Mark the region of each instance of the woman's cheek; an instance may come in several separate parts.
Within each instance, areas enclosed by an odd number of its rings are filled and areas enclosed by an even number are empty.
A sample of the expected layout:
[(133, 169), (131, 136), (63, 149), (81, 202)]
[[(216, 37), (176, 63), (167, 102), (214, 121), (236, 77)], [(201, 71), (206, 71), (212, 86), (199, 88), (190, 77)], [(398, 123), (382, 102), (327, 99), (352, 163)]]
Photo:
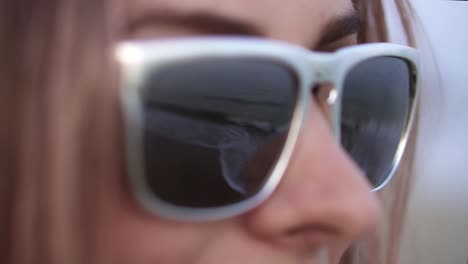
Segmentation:
[(203, 245), (209, 234), (204, 228), (191, 228), (182, 224), (178, 225), (170, 224), (155, 217), (148, 217), (154, 219), (138, 219), (129, 215), (126, 216), (122, 215), (108, 216), (110, 220), (98, 226), (100, 227), (99, 232), (100, 236), (98, 248), (99, 249), (98, 256), (102, 256), (102, 262), (98, 261), (98, 263), (132, 263), (136, 264), (157, 263), (187, 263), (187, 259), (191, 259), (196, 255), (200, 245)]

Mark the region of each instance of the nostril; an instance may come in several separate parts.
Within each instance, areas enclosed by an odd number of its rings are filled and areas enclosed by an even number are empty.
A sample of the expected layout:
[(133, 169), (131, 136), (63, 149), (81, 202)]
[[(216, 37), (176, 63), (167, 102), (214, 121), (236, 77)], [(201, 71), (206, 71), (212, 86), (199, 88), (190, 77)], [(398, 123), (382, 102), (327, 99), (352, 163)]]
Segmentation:
[(306, 225), (300, 226), (287, 230), (286, 235), (290, 236), (294, 236), (299, 235), (306, 233), (313, 234), (313, 233), (322, 234), (328, 234), (328, 236), (334, 236), (338, 234), (339, 232), (336, 227), (330, 225), (322, 224), (317, 224), (311, 225), (310, 224)]
[(316, 223), (318, 224), (308, 224), (304, 223), (304, 225), (293, 228), (286, 231), (281, 239), (281, 243), (300, 250), (303, 251), (311, 252), (331, 243), (336, 242), (336, 239), (342, 235), (339, 230), (332, 226), (328, 226), (324, 224)]

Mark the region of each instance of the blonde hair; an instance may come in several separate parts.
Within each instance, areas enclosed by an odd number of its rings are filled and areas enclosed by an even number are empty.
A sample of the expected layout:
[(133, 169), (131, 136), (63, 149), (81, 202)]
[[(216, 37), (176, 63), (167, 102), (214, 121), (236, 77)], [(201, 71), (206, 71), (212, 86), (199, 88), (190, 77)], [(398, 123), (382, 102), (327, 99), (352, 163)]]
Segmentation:
[[(28, 1), (0, 0), (0, 117), (0, 226), (2, 230), (0, 238), (0, 263), (11, 264), (45, 263), (52, 264), (96, 263), (96, 232), (93, 228), (96, 215), (97, 194), (100, 184), (99, 174), (110, 173), (120, 175), (123, 170), (121, 159), (122, 147), (120, 129), (107, 133), (110, 127), (118, 127), (120, 119), (115, 89), (116, 71), (112, 62), (110, 48), (118, 39), (119, 10), (113, 0), (45, 0)], [(346, 254), (342, 263), (393, 264), (397, 262), (399, 242), (410, 184), (411, 164), (414, 146), (414, 132), (411, 143), (396, 177), (381, 195), (384, 202), (386, 222), (374, 236), (356, 246)], [(363, 0), (355, 3), (363, 15), (364, 29), (360, 37), (362, 42), (389, 41), (382, 1)], [(409, 7), (405, 0), (395, 0), (410, 44), (414, 44)]]

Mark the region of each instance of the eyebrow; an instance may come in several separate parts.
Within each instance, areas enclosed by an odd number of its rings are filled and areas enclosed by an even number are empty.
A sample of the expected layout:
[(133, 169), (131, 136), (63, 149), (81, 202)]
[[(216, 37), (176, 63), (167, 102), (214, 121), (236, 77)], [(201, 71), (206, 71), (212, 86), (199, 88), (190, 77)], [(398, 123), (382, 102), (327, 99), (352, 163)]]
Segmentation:
[[(129, 23), (126, 29), (126, 33), (130, 34), (141, 28), (146, 26), (165, 25), (188, 27), (204, 34), (243, 35), (248, 36), (263, 36), (266, 31), (254, 24), (240, 19), (206, 12), (184, 13), (172, 10), (168, 11), (159, 11), (151, 10)], [(331, 19), (321, 31), (320, 39), (315, 43), (311, 43), (310, 48), (319, 47), (341, 39), (345, 37), (359, 32), (362, 28), (361, 17), (357, 11), (352, 10)]]
[(189, 27), (202, 33), (217, 34), (244, 35), (253, 36), (261, 36), (263, 30), (253, 24), (244, 21), (240, 19), (232, 18), (207, 12), (181, 13), (174, 11), (153, 11), (145, 14), (130, 22), (127, 28), (127, 32), (133, 32), (142, 27), (160, 25), (165, 25)]
[(361, 15), (357, 11), (353, 10), (354, 11), (349, 11), (344, 15), (335, 18), (326, 24), (322, 31), (321, 35), (320, 40), (316, 46), (323, 46), (327, 44), (332, 43), (350, 35), (359, 33), (362, 29), (362, 22)]

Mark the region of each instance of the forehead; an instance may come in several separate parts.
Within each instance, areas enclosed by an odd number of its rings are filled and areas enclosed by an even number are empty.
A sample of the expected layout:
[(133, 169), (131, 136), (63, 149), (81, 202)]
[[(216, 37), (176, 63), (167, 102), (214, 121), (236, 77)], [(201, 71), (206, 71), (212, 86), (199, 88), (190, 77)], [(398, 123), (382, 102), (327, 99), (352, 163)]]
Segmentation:
[(127, 4), (127, 10), (129, 11), (130, 19), (134, 19), (142, 14), (155, 11), (160, 12), (173, 12), (185, 14), (196, 13), (208, 13), (223, 17), (232, 18), (236, 20), (251, 24), (260, 29), (264, 36), (302, 44), (299, 42), (310, 43), (316, 41), (321, 30), (332, 18), (343, 14), (353, 10), (352, 0), (125, 0)]

